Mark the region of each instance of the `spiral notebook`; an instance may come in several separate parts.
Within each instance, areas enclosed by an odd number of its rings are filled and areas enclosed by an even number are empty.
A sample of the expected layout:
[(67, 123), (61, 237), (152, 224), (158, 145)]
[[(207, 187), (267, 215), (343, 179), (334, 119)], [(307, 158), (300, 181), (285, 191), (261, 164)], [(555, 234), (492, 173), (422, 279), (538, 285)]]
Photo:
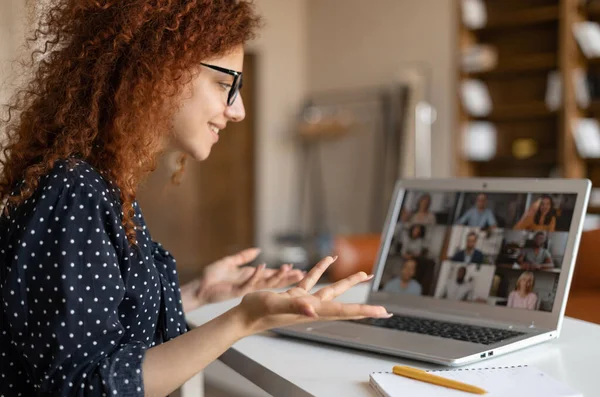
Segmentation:
[[(467, 369), (439, 370), (427, 371), (438, 375), (482, 388), (487, 391), (486, 397), (583, 397), (583, 395), (533, 367), (525, 366), (509, 366), (505, 367), (494, 367)], [(433, 397), (474, 397), (474, 394), (439, 386), (397, 375), (391, 372), (377, 372), (370, 375), (370, 384), (382, 397), (402, 397), (406, 396)]]

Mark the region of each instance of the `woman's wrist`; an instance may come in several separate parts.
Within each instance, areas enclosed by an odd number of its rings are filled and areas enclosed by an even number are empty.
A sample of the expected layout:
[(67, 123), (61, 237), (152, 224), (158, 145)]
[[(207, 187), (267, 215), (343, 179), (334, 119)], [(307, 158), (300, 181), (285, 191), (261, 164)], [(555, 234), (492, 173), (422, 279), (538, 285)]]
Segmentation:
[(181, 297), (183, 309), (184, 313), (188, 313), (197, 309), (203, 306), (207, 303), (204, 293), (205, 289), (203, 284), (203, 278), (199, 278), (185, 284), (181, 288)]
[(236, 305), (236, 306), (229, 310), (223, 314), (224, 320), (231, 324), (234, 330), (236, 341), (251, 335), (255, 333), (253, 325), (254, 323), (245, 311), (240, 305)]

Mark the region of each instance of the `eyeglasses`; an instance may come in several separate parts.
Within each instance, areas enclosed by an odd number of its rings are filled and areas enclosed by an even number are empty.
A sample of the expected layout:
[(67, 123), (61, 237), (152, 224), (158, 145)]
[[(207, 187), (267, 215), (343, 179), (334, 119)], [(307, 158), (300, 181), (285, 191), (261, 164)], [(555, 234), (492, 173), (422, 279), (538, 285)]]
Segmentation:
[(238, 95), (239, 91), (243, 85), (243, 78), (242, 73), (234, 70), (224, 68), (217, 66), (204, 63), (200, 64), (204, 66), (220, 72), (225, 73), (234, 77), (234, 80), (231, 86), (228, 94), (227, 105), (232, 106), (236, 99)]

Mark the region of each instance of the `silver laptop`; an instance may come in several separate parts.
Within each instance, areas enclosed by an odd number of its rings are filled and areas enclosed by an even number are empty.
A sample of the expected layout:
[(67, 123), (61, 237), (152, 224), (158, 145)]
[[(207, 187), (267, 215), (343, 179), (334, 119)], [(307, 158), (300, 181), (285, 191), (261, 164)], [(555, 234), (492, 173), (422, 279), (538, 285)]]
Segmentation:
[(367, 300), (369, 304), (384, 306), (395, 315), (389, 319), (371, 319), (355, 321), (320, 322), (275, 329), (280, 334), (447, 365), (458, 366), (483, 360), (553, 339), (559, 336), (591, 186), (589, 180), (545, 179), (447, 179), (443, 180), (407, 180), (397, 182), (384, 227), (382, 239)]

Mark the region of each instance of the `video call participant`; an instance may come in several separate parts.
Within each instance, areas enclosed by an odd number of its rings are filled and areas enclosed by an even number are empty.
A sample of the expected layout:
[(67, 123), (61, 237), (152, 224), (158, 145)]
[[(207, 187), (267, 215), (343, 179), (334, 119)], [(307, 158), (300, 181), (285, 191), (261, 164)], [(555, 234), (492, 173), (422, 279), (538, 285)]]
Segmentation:
[(436, 224), (436, 220), (435, 215), (429, 210), (431, 205), (431, 196), (427, 193), (422, 194), (417, 201), (416, 209), (413, 213), (409, 212), (406, 212), (403, 217), (403, 221), (413, 224), (432, 225)]
[(425, 254), (427, 247), (427, 243), (425, 239), (425, 227), (419, 224), (415, 224), (410, 227), (407, 233), (403, 234), (401, 253), (402, 257), (406, 260), (419, 257)]
[(478, 235), (474, 232), (470, 232), (467, 236), (466, 241), (466, 245), (465, 249), (457, 252), (452, 256), (451, 260), (457, 262), (480, 264), (484, 263), (484, 254), (479, 250), (475, 248), (478, 240)]
[(403, 262), (401, 266), (397, 271), (396, 276), (388, 281), (383, 289), (384, 292), (391, 292), (400, 294), (415, 295), (420, 296), (422, 293), (422, 288), (420, 283), (414, 279), (417, 268), (417, 263), (415, 259), (408, 259)]
[(518, 262), (523, 269), (531, 270), (550, 269), (555, 267), (549, 250), (544, 247), (546, 240), (545, 232), (537, 232), (534, 237), (533, 243), (533, 247), (524, 248), (518, 259)]
[(466, 280), (466, 274), (467, 270), (465, 266), (460, 266), (456, 272), (456, 278), (450, 278), (444, 288), (444, 292), (442, 293), (441, 298), (458, 301), (465, 301), (472, 300), (473, 296), (473, 286), (470, 280)]
[(533, 292), (535, 281), (533, 273), (525, 270), (520, 276), (517, 281), (515, 288), (509, 295), (508, 300), (507, 307), (512, 308), (517, 308), (531, 310), (535, 310), (538, 299), (537, 295)]
[(554, 232), (556, 227), (557, 214), (552, 197), (548, 195), (543, 195), (541, 198), (536, 200), (528, 209), (514, 227), (515, 230), (524, 230), (539, 231)]
[(456, 222), (458, 224), (474, 227), (478, 227), (483, 229), (494, 228), (497, 226), (497, 221), (491, 209), (487, 208), (487, 196), (482, 193), (477, 196), (475, 205), (464, 213)]

